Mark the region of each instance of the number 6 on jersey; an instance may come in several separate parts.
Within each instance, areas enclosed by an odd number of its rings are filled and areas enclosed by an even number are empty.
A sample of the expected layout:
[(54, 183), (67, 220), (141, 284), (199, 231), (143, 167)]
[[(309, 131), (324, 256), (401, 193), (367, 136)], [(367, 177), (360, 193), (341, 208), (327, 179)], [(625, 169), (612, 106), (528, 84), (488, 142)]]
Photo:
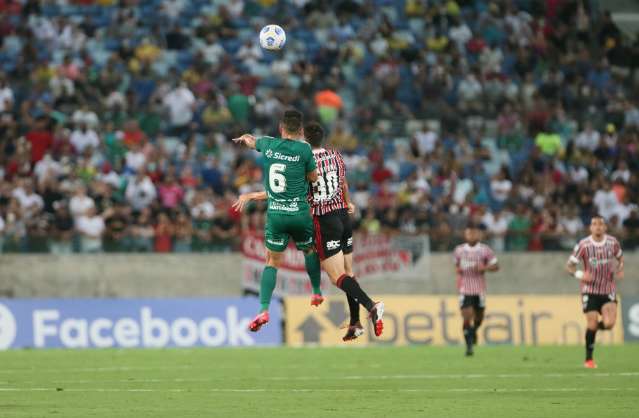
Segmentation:
[(272, 192), (277, 193), (282, 193), (286, 191), (286, 178), (284, 174), (283, 174), (286, 170), (286, 165), (281, 163), (276, 163), (270, 165), (269, 172), (269, 186)]

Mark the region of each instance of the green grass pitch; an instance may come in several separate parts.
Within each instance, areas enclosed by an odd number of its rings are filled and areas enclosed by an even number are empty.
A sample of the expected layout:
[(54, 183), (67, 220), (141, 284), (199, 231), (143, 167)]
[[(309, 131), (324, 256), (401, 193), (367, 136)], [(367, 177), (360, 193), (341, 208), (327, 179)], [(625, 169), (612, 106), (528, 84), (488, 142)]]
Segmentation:
[(199, 417), (467, 417), (618, 418), (639, 416), (639, 345), (597, 347), (595, 354), (599, 370), (582, 369), (583, 348), (579, 347), (478, 347), (474, 358), (465, 358), (461, 347), (440, 347), (298, 348), (213, 349), (163, 350), (9, 351), (0, 353), (0, 418), (77, 417)]

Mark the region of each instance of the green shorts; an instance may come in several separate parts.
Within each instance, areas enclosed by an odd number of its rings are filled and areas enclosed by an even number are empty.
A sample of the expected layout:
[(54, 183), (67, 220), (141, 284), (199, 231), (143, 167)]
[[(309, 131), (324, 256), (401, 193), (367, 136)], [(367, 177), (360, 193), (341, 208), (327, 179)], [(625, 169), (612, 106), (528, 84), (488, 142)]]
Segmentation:
[(267, 249), (276, 252), (283, 252), (288, 245), (290, 236), (294, 241), (297, 249), (303, 251), (313, 247), (314, 227), (313, 220), (309, 212), (305, 212), (293, 215), (284, 215), (267, 213), (265, 229), (265, 245)]

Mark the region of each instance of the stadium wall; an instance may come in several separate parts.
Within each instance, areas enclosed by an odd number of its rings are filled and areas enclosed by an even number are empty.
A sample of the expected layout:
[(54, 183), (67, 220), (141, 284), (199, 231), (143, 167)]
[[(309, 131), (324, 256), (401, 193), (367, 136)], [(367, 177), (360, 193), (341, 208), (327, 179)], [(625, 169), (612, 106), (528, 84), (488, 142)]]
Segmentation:
[[(5, 255), (0, 256), (0, 296), (12, 298), (57, 297), (203, 297), (236, 296), (242, 293), (240, 274), (243, 260), (241, 254), (146, 255), (113, 254), (64, 256), (42, 255)], [(489, 294), (576, 294), (577, 283), (562, 272), (567, 253), (530, 253), (512, 254), (500, 254), (501, 271), (489, 276)], [(414, 278), (402, 279), (401, 275), (366, 279), (366, 287), (370, 294), (455, 294), (455, 283), (450, 254), (431, 254), (421, 281)], [(626, 254), (626, 278), (620, 287), (620, 293), (629, 296), (639, 296), (639, 282), (635, 276), (639, 270), (639, 254)], [(328, 293), (337, 291), (331, 286), (327, 286)]]

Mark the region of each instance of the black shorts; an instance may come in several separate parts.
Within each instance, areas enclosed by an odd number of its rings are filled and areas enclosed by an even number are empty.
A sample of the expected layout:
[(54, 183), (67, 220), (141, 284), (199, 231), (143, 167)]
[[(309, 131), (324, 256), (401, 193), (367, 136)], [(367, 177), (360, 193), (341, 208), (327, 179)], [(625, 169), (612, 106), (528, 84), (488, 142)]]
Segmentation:
[(324, 260), (342, 251), (345, 255), (353, 252), (353, 232), (351, 219), (346, 209), (341, 209), (319, 216), (314, 216), (315, 242), (320, 259)]
[(460, 295), (459, 298), (460, 305), (460, 309), (466, 308), (468, 307), (472, 307), (476, 310), (485, 310), (485, 295)]
[(612, 293), (610, 294), (582, 294), (582, 305), (584, 313), (595, 311), (601, 314), (601, 310), (604, 305), (611, 302), (617, 303), (616, 293)]

